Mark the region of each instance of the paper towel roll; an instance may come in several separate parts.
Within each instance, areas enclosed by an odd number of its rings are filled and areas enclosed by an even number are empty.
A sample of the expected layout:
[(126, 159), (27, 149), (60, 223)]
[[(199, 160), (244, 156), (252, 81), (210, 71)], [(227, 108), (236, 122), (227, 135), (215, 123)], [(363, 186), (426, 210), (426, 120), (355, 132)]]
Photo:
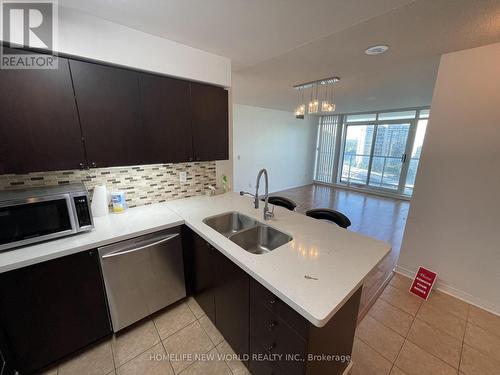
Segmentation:
[(93, 216), (96, 217), (108, 215), (109, 211), (109, 193), (105, 185), (98, 185), (94, 188), (91, 206)]

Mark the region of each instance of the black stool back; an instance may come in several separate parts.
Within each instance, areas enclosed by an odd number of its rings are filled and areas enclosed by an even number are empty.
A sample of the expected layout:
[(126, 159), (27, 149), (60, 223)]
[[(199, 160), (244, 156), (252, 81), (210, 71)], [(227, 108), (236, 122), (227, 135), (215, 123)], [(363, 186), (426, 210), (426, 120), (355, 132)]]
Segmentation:
[[(294, 211), (296, 207), (296, 203), (294, 202), (290, 199), (284, 197), (278, 196), (269, 196), (268, 199), (268, 203), (278, 206), (283, 207), (291, 211)], [(263, 201), (266, 199), (260, 199)]]
[(351, 224), (351, 222), (347, 216), (338, 211), (330, 209), (322, 208), (312, 209), (307, 211), (306, 214), (308, 216), (316, 219), (327, 220), (332, 222), (343, 228), (347, 229)]

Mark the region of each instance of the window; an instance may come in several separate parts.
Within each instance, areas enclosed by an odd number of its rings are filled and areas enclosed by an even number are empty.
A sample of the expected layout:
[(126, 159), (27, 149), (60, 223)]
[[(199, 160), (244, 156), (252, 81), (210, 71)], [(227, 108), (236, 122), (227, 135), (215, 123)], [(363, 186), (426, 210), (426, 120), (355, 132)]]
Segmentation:
[(394, 194), (412, 196), (429, 114), (429, 109), (423, 109), (388, 111), (373, 113), (327, 116), (320, 117), (318, 134), (315, 173), (315, 181), (330, 183), (337, 183), (365, 188), (370, 190), (390, 192)]
[(329, 183), (333, 181), (335, 154), (335, 145), (337, 126), (339, 123), (339, 116), (321, 116), (319, 122), (319, 128), (317, 140), (317, 149), (315, 173), (315, 180), (317, 181)]

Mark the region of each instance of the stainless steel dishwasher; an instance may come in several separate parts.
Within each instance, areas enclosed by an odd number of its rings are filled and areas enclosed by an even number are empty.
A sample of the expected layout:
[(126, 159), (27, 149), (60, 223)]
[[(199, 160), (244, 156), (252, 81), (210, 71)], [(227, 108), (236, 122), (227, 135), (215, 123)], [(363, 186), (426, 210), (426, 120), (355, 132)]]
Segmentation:
[(98, 249), (114, 333), (119, 330), (186, 296), (180, 227), (177, 227), (102, 247)]

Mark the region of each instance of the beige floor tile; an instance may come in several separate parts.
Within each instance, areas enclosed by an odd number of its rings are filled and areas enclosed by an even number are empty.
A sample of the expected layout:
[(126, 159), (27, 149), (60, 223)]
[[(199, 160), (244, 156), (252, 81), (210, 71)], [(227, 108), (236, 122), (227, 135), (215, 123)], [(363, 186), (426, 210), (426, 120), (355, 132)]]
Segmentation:
[(404, 341), (404, 338), (394, 331), (379, 322), (368, 315), (367, 315), (359, 325), (356, 331), (356, 336), (385, 357), (387, 359), (393, 362), (395, 361)]
[(135, 375), (139, 374), (156, 375), (169, 375), (174, 373), (162, 344), (158, 342), (158, 344), (139, 355), (123, 365), (117, 368), (117, 375)]
[(500, 337), (493, 334), (485, 330), (470, 323), (467, 323), (467, 326), (464, 341), (465, 343), (474, 348), (485, 354), (500, 363)]
[(464, 336), (466, 324), (466, 321), (459, 318), (455, 315), (443, 310), (437, 308), (429, 304), (424, 302), (418, 312), (417, 316), (420, 320), (424, 321), (434, 327), (442, 330), (448, 334), (458, 339), (462, 340)]
[(217, 345), (221, 343), (224, 339), (222, 335), (215, 326), (210, 320), (207, 316), (204, 316), (199, 319), (200, 324), (214, 344)]
[(460, 368), (461, 373), (468, 375), (498, 375), (500, 372), (500, 362), (497, 362), (464, 343)]
[(352, 356), (353, 366), (351, 370), (351, 375), (388, 375), (391, 370), (392, 364), (373, 349), (356, 337), (354, 340), (353, 352)]
[(193, 313), (196, 317), (198, 319), (204, 315), (205, 315), (204, 311), (203, 310), (192, 296), (191, 296), (186, 299), (186, 302), (189, 307)]
[(80, 375), (78, 374), (87, 375), (105, 375), (114, 370), (113, 356), (110, 341), (106, 340), (82, 352), (68, 360), (61, 363), (58, 369), (58, 374), (63, 375)]
[(154, 316), (153, 320), (155, 325), (158, 330), (161, 339), (164, 339), (195, 321), (196, 317), (186, 303), (180, 302), (162, 311)]
[(185, 375), (211, 375), (209, 374), (218, 375), (232, 375), (232, 373), (225, 361), (221, 358), (219, 358), (220, 355), (214, 347), (207, 355), (207, 359), (199, 360), (191, 365), (180, 374)]
[(462, 340), (459, 340), (428, 324), (417, 319), (415, 319), (408, 336), (407, 339), (429, 353), (434, 355), (447, 363), (457, 369), (459, 368), (460, 358), (462, 347)]
[(500, 336), (500, 316), (495, 315), (477, 307), (471, 305), (470, 307), (468, 319), (471, 323), (499, 336)]
[(390, 375), (407, 375), (407, 374), (395, 366), (391, 369)]
[(469, 305), (466, 303), (460, 300), (442, 292), (435, 290), (433, 290), (427, 302), (428, 303), (437, 308), (450, 313), (466, 321), (468, 315)]
[(250, 374), (246, 367), (240, 360), (236, 359), (236, 355), (230, 345), (225, 341), (217, 345), (217, 349), (220, 354), (224, 355), (227, 364), (233, 373), (235, 375), (248, 375)]
[(170, 359), (175, 373), (177, 374), (183, 370), (193, 362), (194, 362), (196, 355), (206, 353), (212, 349), (214, 345), (203, 329), (198, 321), (193, 322), (193, 323), (167, 338), (163, 342), (168, 353), (175, 357)]
[(415, 316), (422, 302), (417, 297), (412, 295), (407, 292), (401, 290), (388, 285), (383, 292), (380, 297), (387, 302), (414, 316)]
[(409, 375), (420, 375), (424, 374), (441, 375), (456, 375), (458, 371), (444, 362), (415, 345), (407, 340), (404, 344), (402, 349), (395, 364), (400, 369)]
[(409, 314), (395, 307), (381, 299), (378, 299), (376, 303), (372, 307), (367, 314), (374, 318), (388, 327), (394, 330), (404, 337), (408, 334), (410, 328), (413, 321), (413, 317)]
[(115, 362), (115, 366), (118, 367), (160, 342), (160, 338), (154, 325), (151, 320), (145, 320), (115, 334), (112, 340), (112, 345)]
[(395, 273), (391, 280), (389, 284), (390, 285), (396, 288), (400, 289), (404, 291), (408, 291), (410, 288), (412, 281), (413, 280), (405, 276)]

